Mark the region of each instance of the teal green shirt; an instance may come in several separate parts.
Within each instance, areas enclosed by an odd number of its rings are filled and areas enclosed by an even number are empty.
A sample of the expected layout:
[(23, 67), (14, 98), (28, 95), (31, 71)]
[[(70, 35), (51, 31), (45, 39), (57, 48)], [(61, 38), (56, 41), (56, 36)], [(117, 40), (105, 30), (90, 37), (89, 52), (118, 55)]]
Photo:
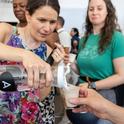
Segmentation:
[(83, 76), (88, 76), (95, 79), (103, 79), (108, 77), (109, 76), (113, 75), (115, 73), (113, 63), (113, 59), (119, 58), (120, 57), (124, 57), (124, 36), (119, 32), (115, 32), (112, 37), (112, 39), (110, 44), (101, 55), (100, 53), (99, 55), (98, 50), (98, 45), (100, 38), (100, 36), (98, 35), (91, 34), (88, 39), (86, 43), (85, 48), (82, 49), (82, 44), (84, 40), (83, 37), (80, 41), (79, 48), (79, 53), (77, 57), (77, 65), (79, 69), (80, 75)]

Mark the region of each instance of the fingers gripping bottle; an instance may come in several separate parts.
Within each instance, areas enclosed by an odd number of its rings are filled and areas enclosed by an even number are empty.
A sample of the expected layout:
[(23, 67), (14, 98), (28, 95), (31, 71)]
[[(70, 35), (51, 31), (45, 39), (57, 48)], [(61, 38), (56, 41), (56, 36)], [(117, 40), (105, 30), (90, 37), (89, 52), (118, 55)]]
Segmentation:
[[(0, 65), (0, 90), (5, 91), (16, 91), (18, 85), (23, 83), (27, 83), (27, 73), (25, 69), (22, 65)], [(70, 74), (72, 77), (72, 74), (70, 72), (70, 67), (71, 66), (67, 65), (65, 70), (65, 65), (63, 61), (62, 61), (57, 65), (52, 67), (53, 77), (54, 77), (54, 83), (53, 81), (52, 86), (58, 87), (61, 88), (67, 87), (67, 83), (72, 82), (70, 79)], [(52, 59), (52, 55), (53, 51), (48, 58), (46, 62), (50, 64), (52, 66), (54, 61), (53, 57)], [(45, 75), (44, 73), (40, 73), (42, 74), (39, 74), (39, 77), (43, 77), (39, 79), (41, 79), (46, 76), (42, 76)]]
[[(18, 85), (23, 85), (21, 84), (27, 83), (27, 73), (25, 68), (21, 65), (0, 65), (0, 90), (5, 91), (14, 91), (18, 90)], [(64, 67), (62, 63), (59, 64), (59, 65), (52, 69), (54, 70), (52, 70), (54, 77), (54, 83), (53, 81), (52, 86), (58, 87), (62, 87), (64, 74)], [(53, 64), (54, 60), (52, 57), (52, 53), (51, 53), (46, 62), (50, 64), (51, 65)], [(45, 78), (45, 74), (44, 73), (40, 73), (39, 76), (42, 81), (43, 77)]]

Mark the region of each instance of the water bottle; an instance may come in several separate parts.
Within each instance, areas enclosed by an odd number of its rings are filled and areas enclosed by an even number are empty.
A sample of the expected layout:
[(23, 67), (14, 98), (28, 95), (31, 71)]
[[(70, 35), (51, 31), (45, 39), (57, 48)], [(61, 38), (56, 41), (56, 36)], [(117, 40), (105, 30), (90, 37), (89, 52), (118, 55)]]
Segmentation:
[(56, 65), (54, 66), (53, 67), (54, 60), (52, 56), (52, 54), (54, 50), (55, 49), (56, 49), (55, 47), (47, 59), (47, 61), (46, 62), (50, 64), (52, 67), (52, 71), (54, 79), (54, 80), (52, 84), (52, 86), (56, 87), (61, 88), (67, 87), (67, 84), (65, 76), (65, 65), (63, 61), (62, 61)]
[[(25, 68), (21, 65), (0, 65), (0, 90), (5, 91), (15, 91), (17, 90), (17, 86), (20, 84), (27, 82), (27, 74)], [(51, 65), (53, 64), (54, 60), (52, 57), (53, 50), (52, 52), (49, 57), (48, 56), (47, 63), (49, 63)]]
[[(17, 90), (17, 86), (23, 83), (27, 83), (27, 74), (25, 68), (21, 65), (1, 65), (0, 68), (0, 90), (5, 91), (15, 91)], [(70, 77), (72, 76), (72, 74), (70, 70), (70, 66), (68, 65), (65, 66), (64, 62), (62, 60), (60, 63), (55, 66), (53, 66), (52, 69), (54, 80), (52, 84), (50, 85), (61, 88), (67, 87), (67, 83), (72, 83), (72, 81)], [(52, 59), (52, 55), (53, 51), (48, 58), (46, 62), (50, 64), (52, 66), (54, 61), (53, 57)], [(45, 74), (42, 73), (38, 76), (40, 76), (40, 80), (41, 79), (45, 78)]]
[[(5, 91), (15, 91), (17, 90), (17, 86), (20, 85), (27, 83), (27, 75), (26, 71), (24, 67), (20, 65), (1, 65), (0, 68), (0, 90)], [(55, 87), (60, 87), (58, 88), (66, 87), (65, 81), (66, 79), (64, 77), (64, 65), (62, 62), (60, 63), (56, 66), (53, 66), (52, 69), (54, 80), (51, 85)], [(41, 81), (42, 80), (44, 76), (45, 79), (45, 74), (41, 73), (40, 76)]]
[[(24, 83), (27, 83), (27, 74), (25, 68), (21, 65), (0, 65), (0, 90), (5, 91), (15, 91), (17, 90), (17, 86)], [(52, 70), (53, 74), (54, 80), (52, 84), (52, 86), (58, 87), (62, 87), (64, 86), (63, 82), (64, 84), (64, 67), (63, 63), (59, 63), (58, 66), (53, 66)], [(52, 55), (53, 51), (48, 58), (46, 62), (50, 64), (51, 65), (53, 64), (54, 60), (52, 57)], [(45, 78), (45, 74), (42, 73), (38, 76), (40, 76), (40, 80), (41, 79)]]

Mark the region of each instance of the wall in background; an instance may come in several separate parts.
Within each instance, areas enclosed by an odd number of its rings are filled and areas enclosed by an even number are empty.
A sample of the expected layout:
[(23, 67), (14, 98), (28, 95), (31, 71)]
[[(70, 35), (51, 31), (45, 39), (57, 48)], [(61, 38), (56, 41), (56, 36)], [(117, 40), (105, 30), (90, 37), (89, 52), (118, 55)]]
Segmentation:
[(12, 4), (12, 0), (0, 0), (0, 21), (11, 22), (17, 22), (17, 20), (14, 15), (13, 13)]
[[(86, 14), (86, 10), (88, 2), (88, 0), (78, 0), (78, 3), (76, 3), (76, 0), (72, 0), (74, 2), (75, 1), (75, 5), (76, 5), (75, 7), (73, 3), (72, 5), (74, 6), (71, 6), (71, 0), (69, 0), (68, 0), (68, 4), (69, 2), (70, 1), (70, 4), (64, 6), (64, 0), (63, 1), (62, 7), (60, 15), (62, 15), (65, 19), (66, 20), (65, 27), (68, 31), (70, 31), (72, 27), (78, 27), (78, 28), (80, 31), (82, 35), (84, 31), (85, 18)], [(123, 12), (124, 8), (123, 10), (124, 1), (122, 0), (112, 0), (113, 3), (116, 9), (118, 20), (120, 26), (123, 32), (124, 32), (124, 16)], [(79, 3), (80, 2), (80, 3), (79, 7), (77, 7)]]

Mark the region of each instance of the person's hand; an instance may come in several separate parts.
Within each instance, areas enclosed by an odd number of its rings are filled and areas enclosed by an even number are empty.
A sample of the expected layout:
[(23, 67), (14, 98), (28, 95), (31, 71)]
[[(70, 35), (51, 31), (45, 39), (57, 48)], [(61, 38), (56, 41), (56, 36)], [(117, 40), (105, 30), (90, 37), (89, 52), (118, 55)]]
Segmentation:
[(67, 64), (69, 63), (69, 54), (65, 52), (65, 48), (63, 48), (63, 46), (57, 43), (56, 44), (55, 42), (56, 48), (53, 53), (52, 56), (56, 64), (57, 63), (58, 63), (62, 60), (64, 60), (64, 63)]
[(70, 62), (69, 59), (69, 54), (65, 54), (64, 57), (64, 63), (67, 64)]
[(88, 88), (88, 83), (86, 82), (82, 82), (84, 83), (79, 84), (79, 87)]
[(64, 59), (65, 54), (64, 49), (60, 44), (56, 43), (55, 42), (56, 48), (53, 52), (52, 56), (56, 64), (57, 63), (61, 61), (61, 60), (65, 60)]
[(77, 112), (75, 113), (86, 111), (90, 112), (94, 114), (98, 117), (105, 119), (108, 117), (106, 117), (106, 113), (107, 109), (106, 111), (106, 105), (110, 102), (108, 101), (99, 94), (94, 90), (92, 89), (88, 89), (86, 90), (85, 88), (81, 87), (80, 92), (79, 98), (75, 98), (71, 99), (70, 100), (71, 103), (81, 107), (73, 109), (73, 112)]
[(68, 47), (64, 47), (63, 45), (65, 53), (64, 58), (64, 63), (67, 64), (70, 62), (70, 54), (69, 56), (70, 52), (70, 48)]
[(73, 62), (73, 64), (72, 62), (70, 66), (73, 71), (78, 75), (79, 75), (79, 70), (77, 66), (76, 61)]
[(28, 51), (26, 51), (22, 56), (22, 60), (23, 64), (26, 69), (28, 76), (28, 85), (31, 87), (37, 88), (40, 87), (50, 86), (51, 83), (53, 79), (50, 65), (48, 64), (39, 57), (32, 52)]

